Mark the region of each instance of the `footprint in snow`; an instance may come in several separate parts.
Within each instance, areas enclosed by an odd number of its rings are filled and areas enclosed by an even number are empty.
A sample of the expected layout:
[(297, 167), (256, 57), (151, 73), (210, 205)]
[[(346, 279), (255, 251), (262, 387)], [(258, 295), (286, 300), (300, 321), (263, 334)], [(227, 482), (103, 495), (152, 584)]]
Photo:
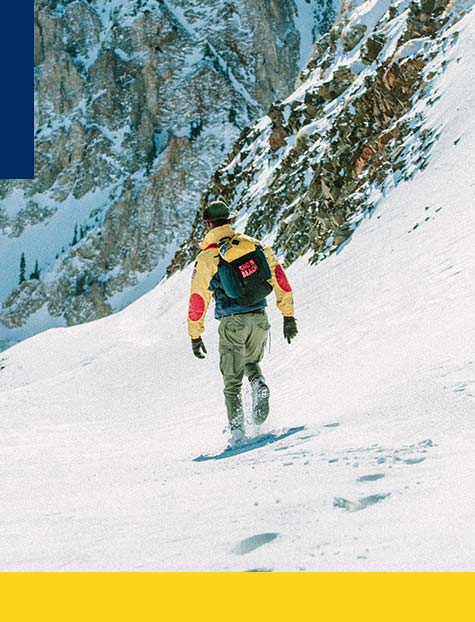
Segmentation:
[(375, 481), (383, 478), (386, 476), (382, 473), (374, 473), (376, 474), (372, 474), (364, 475), (358, 478), (357, 481), (360, 482)]
[(243, 555), (247, 554), (260, 547), (272, 541), (277, 538), (279, 534), (274, 532), (267, 533), (263, 533), (252, 536), (241, 541), (233, 550), (234, 554)]
[(338, 497), (334, 498), (333, 505), (334, 508), (342, 509), (349, 512), (361, 511), (372, 505), (376, 504), (390, 496), (390, 493), (383, 494), (377, 494), (362, 498), (355, 502), (342, 498)]

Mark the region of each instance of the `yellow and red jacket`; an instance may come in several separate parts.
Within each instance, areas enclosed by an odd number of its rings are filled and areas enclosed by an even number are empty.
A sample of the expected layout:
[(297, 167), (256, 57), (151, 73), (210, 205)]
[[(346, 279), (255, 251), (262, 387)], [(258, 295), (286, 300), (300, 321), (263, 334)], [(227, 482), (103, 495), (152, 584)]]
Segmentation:
[[(209, 230), (201, 245), (202, 249), (198, 256), (194, 267), (191, 285), (188, 316), (188, 331), (191, 338), (198, 338), (204, 330), (204, 320), (209, 303), (214, 293), (211, 282), (218, 271), (219, 259), (218, 243), (224, 238), (231, 238), (237, 236), (241, 240), (247, 240), (252, 243), (256, 243), (262, 246), (272, 275), (269, 281), (274, 290), (277, 305), (283, 316), (294, 316), (294, 310), (293, 293), (284, 271), (274, 254), (271, 248), (252, 238), (243, 234), (235, 233), (229, 223)], [(261, 303), (256, 304), (254, 308), (260, 308), (266, 306), (265, 298)]]

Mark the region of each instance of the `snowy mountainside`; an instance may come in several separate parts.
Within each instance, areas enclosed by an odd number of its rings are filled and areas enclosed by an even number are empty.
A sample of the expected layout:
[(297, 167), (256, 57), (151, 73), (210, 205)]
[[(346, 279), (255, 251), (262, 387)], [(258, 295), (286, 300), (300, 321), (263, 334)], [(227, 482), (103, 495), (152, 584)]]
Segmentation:
[[(475, 500), (474, 418), (475, 398), (475, 304), (473, 294), (475, 259), (474, 167), (475, 139), (473, 60), (475, 53), (475, 10), (471, 10), (445, 33), (458, 39), (442, 53), (447, 68), (433, 79), (437, 99), (429, 109), (424, 123), (439, 134), (427, 166), (376, 199), (373, 211), (366, 213), (349, 243), (315, 266), (300, 257), (287, 271), (295, 293), (299, 334), (289, 347), (281, 336), (281, 319), (272, 301), (269, 308), (273, 340), (262, 365), (271, 389), (271, 415), (265, 426), (268, 442), (249, 451), (223, 457), (225, 414), (218, 367), (216, 322), (209, 316), (204, 338), (209, 354), (203, 362), (193, 357), (185, 328), (191, 266), (177, 273), (120, 313), (82, 326), (52, 329), (19, 344), (0, 355), (0, 419), (2, 446), (0, 550), (1, 570), (398, 571), (473, 571), (475, 563), (473, 532)], [(299, 430), (281, 439), (288, 428)]]
[[(456, 42), (458, 34), (452, 27), (472, 3), (453, 3), (446, 0), (425, 0), (421, 2), (378, 0), (359, 0), (342, 4), (340, 13), (332, 28), (316, 44), (310, 61), (300, 74), (298, 88), (287, 99), (273, 104), (268, 114), (238, 141), (214, 175), (202, 198), (202, 209), (208, 200), (221, 196), (241, 213), (240, 223), (248, 232), (273, 241), (289, 263), (308, 252), (312, 262), (321, 261), (350, 238), (358, 223), (379, 197), (426, 166), (438, 133), (425, 125), (425, 118), (438, 95), (434, 87), (434, 79), (445, 71), (444, 51)], [(169, 273), (186, 265), (195, 254), (202, 231), (201, 216), (197, 213), (192, 233), (172, 262)]]
[[(335, 11), (329, 0), (270, 2), (262, 0), (109, 0), (39, 0), (35, 3), (36, 173), (34, 181), (0, 181), (0, 261), (3, 269), (0, 284), (0, 341), (16, 341), (51, 326), (78, 323), (103, 316), (121, 308), (153, 287), (164, 275), (166, 267), (191, 226), (201, 191), (244, 127), (263, 114), (274, 99), (291, 93), (298, 73), (321, 29), (330, 27)], [(22, 252), (26, 263), (24, 278), (19, 285)]]

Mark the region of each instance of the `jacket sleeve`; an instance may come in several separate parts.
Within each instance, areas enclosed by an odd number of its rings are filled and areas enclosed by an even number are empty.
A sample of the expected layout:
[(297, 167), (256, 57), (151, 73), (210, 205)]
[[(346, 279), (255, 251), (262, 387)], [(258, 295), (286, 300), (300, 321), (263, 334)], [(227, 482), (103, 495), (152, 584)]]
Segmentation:
[(285, 273), (281, 265), (278, 261), (272, 250), (269, 246), (265, 246), (264, 250), (272, 275), (270, 282), (274, 290), (277, 305), (283, 316), (292, 317), (294, 316), (294, 302), (292, 289)]
[(191, 284), (188, 315), (188, 332), (191, 338), (198, 338), (204, 330), (204, 320), (208, 306), (212, 296), (212, 292), (209, 288), (211, 280), (217, 269), (215, 265), (210, 262), (206, 256), (200, 254), (195, 264)]

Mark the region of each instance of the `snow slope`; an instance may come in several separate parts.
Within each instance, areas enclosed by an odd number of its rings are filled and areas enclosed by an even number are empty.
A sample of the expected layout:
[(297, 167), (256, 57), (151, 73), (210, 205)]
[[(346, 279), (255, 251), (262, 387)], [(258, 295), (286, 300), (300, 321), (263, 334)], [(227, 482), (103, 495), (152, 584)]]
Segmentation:
[(458, 23), (459, 43), (448, 52), (446, 71), (437, 83), (441, 97), (430, 110), (428, 123), (442, 130), (428, 167), (381, 199), (372, 215), (363, 222), (345, 247), (314, 268), (301, 259), (288, 270), (295, 292), (300, 335), (290, 346), (281, 338), (281, 321), (272, 305), (272, 345), (263, 365), (272, 391), (272, 414), (264, 429), (278, 434), (291, 427), (305, 427), (288, 437), (224, 459), (194, 460), (204, 454), (220, 455), (227, 441), (221, 432), (225, 421), (217, 356), (216, 322), (209, 317), (204, 338), (210, 355), (202, 362), (192, 356), (185, 324), (190, 269), (175, 275), (121, 313), (90, 324), (47, 331), (6, 351), (0, 364), (1, 487), (0, 570), (475, 570), (475, 470), (474, 445), (475, 355), (474, 246), (475, 138), (473, 60), (475, 49), (475, 11)]

